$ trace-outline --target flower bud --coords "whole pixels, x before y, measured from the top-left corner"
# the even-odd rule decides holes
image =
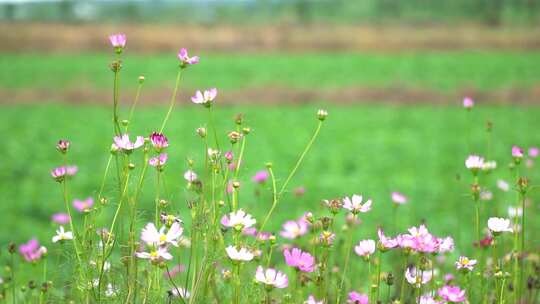
[[[56,146],[58,151],[64,154],[66,153],[70,146],[70,142],[67,140],[62,139],[58,141],[57,146]]]
[[[146,78],[142,75],[138,77],[138,81],[140,84],[144,83],[145,79]]]
[[[8,245],[8,251],[11,255],[12,254],[16,252],[16,244],[12,242],[11,241]]]
[[[125,119],[124,118],[121,122],[122,126],[126,127],[127,126],[129,125],[129,120]]]
[[[116,73],[117,72],[119,72],[122,66],[122,64],[121,60],[117,60],[119,61],[115,61],[109,64],[109,68],[112,69],[110,70]]]
[[[234,131],[232,131],[228,133],[228,136],[231,143],[233,144],[237,143],[239,139],[240,139],[242,135],[238,132]]]
[[[196,133],[202,138],[205,138],[207,134],[207,132],[206,128],[202,127],[200,127],[196,129]]]
[[[252,130],[248,127],[246,127],[242,129],[242,133],[245,135],[249,134],[251,131]]]
[[[133,163],[129,163],[128,166],[129,169],[132,170],[135,168],[135,164]]]
[[[241,125],[243,122],[243,113],[238,113],[235,117],[235,122],[237,125]]]
[[[527,191],[529,183],[529,180],[525,177],[520,177],[517,183],[519,190],[520,193],[525,194]]]
[[[324,121],[328,115],[328,112],[327,111],[323,109],[319,109],[317,113],[317,116],[320,121]]]

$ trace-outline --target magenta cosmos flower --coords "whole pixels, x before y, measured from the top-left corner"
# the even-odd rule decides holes
[[[82,212],[86,212],[90,211],[93,205],[94,205],[94,201],[92,197],[88,197],[87,199],[83,200],[75,199],[73,202],[73,206],[77,211]]]
[[[192,65],[199,63],[199,56],[195,56],[189,57],[188,52],[189,51],[185,48],[183,48],[179,51],[178,55],[178,59],[180,60],[182,69],[183,68],[186,68],[187,66]]]
[[[217,89],[215,88],[210,88],[212,89],[205,90],[202,92],[199,90],[196,91],[194,96],[191,97],[192,102],[196,104],[201,104],[208,107],[210,106],[217,96]]]
[[[537,147],[530,147],[528,151],[528,153],[529,157],[534,158],[538,157],[538,156],[540,153],[540,149]]]
[[[404,194],[397,192],[392,192],[391,195],[392,202],[396,204],[401,205],[407,203],[407,198]]]
[[[523,158],[523,151],[519,146],[513,145],[511,151],[512,157],[516,158],[518,159]]]
[[[161,133],[153,132],[150,136],[150,141],[152,145],[158,152],[168,147],[169,146],[167,137]]]
[[[474,105],[474,101],[473,99],[469,97],[465,97],[463,100],[463,107],[467,109],[471,109]]]
[[[127,40],[126,35],[124,34],[115,34],[109,36],[109,40],[112,46],[115,48],[116,52],[121,52],[124,47],[125,49],[125,47]]]
[[[257,282],[265,284],[268,288],[286,288],[288,285],[288,277],[283,273],[272,268],[268,268],[265,270],[262,266],[258,266],[257,271],[256,269],[255,279]]]
[[[135,142],[131,142],[128,134],[124,134],[120,136],[116,136],[113,138],[115,147],[127,153],[130,153],[131,151],[140,147],[144,144],[144,138],[141,136],[137,136]]]
[[[57,224],[64,225],[69,223],[70,219],[69,215],[66,213],[56,213],[51,216],[51,221]]]
[[[286,249],[283,252],[287,265],[297,268],[301,271],[306,272],[313,272],[315,267],[315,261],[314,257],[307,252],[304,252],[297,248],[293,248],[292,250]]]
[[[456,286],[447,285],[442,287],[442,288],[438,290],[438,295],[443,299],[446,301],[453,303],[460,303],[465,301],[465,290],[461,290],[460,288]]]
[[[354,304],[368,304],[369,302],[368,296],[364,294],[361,294],[357,292],[353,291],[352,291],[348,294],[348,298],[347,303]]]
[[[39,260],[43,255],[47,253],[47,249],[43,246],[40,246],[39,242],[35,238],[30,240],[26,243],[24,243],[19,246],[19,252],[24,259],[28,262],[33,262]]]
[[[67,177],[73,176],[77,173],[78,169],[77,166],[62,166],[60,167],[55,168],[51,171],[51,175],[56,181],[61,182]]]
[[[269,176],[268,171],[264,170],[263,170],[256,172],[256,174],[252,177],[252,181],[259,184],[263,184],[264,183],[268,180]]]

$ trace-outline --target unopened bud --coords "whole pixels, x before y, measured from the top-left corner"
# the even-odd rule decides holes
[[[323,109],[319,109],[317,113],[317,116],[320,121],[324,121],[328,115],[328,112],[327,111]]]
[[[240,139],[242,135],[238,132],[234,131],[232,131],[228,133],[228,136],[231,143],[233,144],[237,143],[239,139]]]
[[[144,83],[145,79],[145,77],[141,75],[141,76],[138,77],[138,80],[140,84]]]
[[[125,119],[121,121],[122,126],[126,127],[127,126],[129,125],[129,120]]]
[[[129,169],[132,170],[135,168],[135,164],[133,163],[129,163],[128,166]]]
[[[16,247],[15,243],[11,242],[8,245],[8,251],[11,255],[12,254],[16,252]]]
[[[249,134],[251,131],[252,130],[248,127],[246,127],[242,129],[242,133],[245,135]]]
[[[206,128],[202,127],[196,129],[196,133],[202,138],[205,138],[207,134],[207,132]]]
[[[242,113],[238,113],[235,117],[235,122],[237,125],[241,125],[243,122],[243,115]]]

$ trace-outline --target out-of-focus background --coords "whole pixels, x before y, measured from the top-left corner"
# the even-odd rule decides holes
[[[79,166],[79,173],[71,185],[74,198],[96,196],[108,155],[111,138],[112,73],[107,66],[115,57],[107,38],[111,33],[125,33],[128,37],[121,74],[121,101],[126,109],[134,98],[140,74],[146,78],[141,94],[140,106],[132,121],[132,134],[146,135],[160,126],[178,67],[176,53],[182,46],[201,57],[201,64],[187,69],[176,109],[165,132],[171,141],[170,162],[166,171],[171,198],[182,216],[187,217],[183,188],[186,156],[200,162],[204,148],[193,130],[206,123],[206,111],[189,103],[189,97],[199,88],[218,87],[216,119],[223,136],[233,127],[233,115],[245,112],[246,122],[253,130],[247,146],[247,163],[240,180],[245,186],[244,206],[260,218],[269,208],[268,185],[255,186],[249,178],[271,160],[282,182],[311,134],[316,123],[315,112],[321,106],[331,113],[320,137],[276,213],[275,231],[284,220],[299,217],[304,211],[318,209],[320,200],[357,193],[374,198],[374,209],[364,221],[368,224],[362,233],[373,237],[375,225],[390,223],[390,192],[404,192],[410,201],[399,209],[399,229],[425,221],[439,234],[452,234],[460,247],[470,246],[472,203],[467,195],[471,177],[462,164],[469,153],[479,153],[497,161],[500,169],[485,178],[485,190],[494,197],[483,206],[493,215],[507,216],[506,209],[516,195],[499,190],[494,184],[502,178],[512,185],[514,173],[507,170],[512,143],[527,148],[540,144],[540,28],[540,0],[329,0],[65,1],[0,0],[0,134],[3,140],[0,150],[0,243],[22,241],[34,236],[46,243],[54,232],[50,214],[64,210],[60,189],[49,176],[49,170],[62,162],[54,146],[60,137],[72,140],[71,161]],[[476,107],[470,112],[460,107],[464,95],[476,99]],[[152,208],[152,191],[143,194],[143,206]],[[533,158],[525,174],[539,177]],[[114,196],[113,180],[106,182],[106,190]],[[295,187],[306,190],[302,197],[294,194]],[[538,211],[537,192],[530,203]],[[146,181],[152,190],[153,175]]]

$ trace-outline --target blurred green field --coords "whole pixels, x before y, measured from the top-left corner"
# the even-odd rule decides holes
[[[288,192],[278,208],[270,227],[276,231],[284,220],[298,217],[306,210],[320,210],[320,200],[358,193],[374,198],[374,210],[364,217],[365,223],[359,230],[359,234],[373,237],[376,225],[391,226],[390,191],[401,191],[410,197],[410,203],[399,209],[398,218],[401,229],[425,220],[435,233],[454,235],[459,248],[470,248],[473,204],[467,196],[471,176],[464,168],[464,160],[470,151],[488,155],[499,163],[499,168],[484,180],[494,194],[494,201],[482,203],[491,215],[506,216],[506,206],[514,202],[515,194],[502,192],[495,188],[496,178],[511,180],[512,173],[506,169],[512,143],[527,147],[540,144],[540,133],[534,131],[540,127],[540,108],[502,107],[477,107],[470,114],[457,105],[450,107],[365,106],[357,107],[328,107],[330,115],[317,141],[291,185],[291,189],[303,185],[307,190],[303,197],[298,198]],[[49,220],[52,213],[63,211],[61,189],[48,174],[50,169],[61,164],[61,157],[55,149],[55,142],[62,137],[72,140],[71,161],[79,166],[79,173],[72,183],[72,197],[83,198],[96,195],[107,159],[111,140],[110,110],[97,106],[37,105],[3,106],[0,112],[0,133],[4,139],[1,151],[0,190],[2,194],[0,243],[24,241],[35,236],[48,245],[55,230]],[[241,205],[260,219],[270,206],[270,192],[263,189],[261,197],[254,196],[255,187],[249,178],[269,161],[273,162],[279,182],[283,181],[316,126],[316,106],[286,107],[261,107],[249,106],[218,109],[216,114],[220,137],[233,128],[232,118],[236,112],[245,112],[247,124],[254,130],[249,136],[246,150],[247,160],[241,174]],[[206,110],[191,105],[175,111],[165,132],[171,141],[169,162],[165,171],[167,187],[175,208],[184,219],[189,216],[185,201],[183,173],[186,168],[186,157],[194,158],[197,169],[202,166],[203,144],[193,131],[207,121]],[[159,126],[165,111],[164,107],[140,108],[135,116],[132,134],[147,135]],[[537,214],[539,193],[533,190],[533,218],[529,220],[531,232],[540,227]],[[140,205],[148,209],[153,208],[153,190],[145,190]],[[489,150],[485,124],[488,120],[493,122],[494,128]],[[536,168],[524,173],[532,178],[532,184],[537,184],[539,174]],[[109,178],[106,188],[107,195],[114,197],[114,181]],[[153,189],[154,176],[150,170],[147,189]],[[139,151],[133,158],[140,169],[141,155]],[[144,221],[151,214],[143,214],[140,222]],[[81,215],[74,219],[80,223]]]
[[[394,53],[390,54],[363,53],[231,54],[202,54],[202,64],[188,71],[184,86],[190,88],[217,87],[224,90],[273,86],[308,89],[313,88],[336,88],[358,86],[381,88],[397,86],[444,92],[452,92],[463,89],[474,89],[484,91],[511,88],[530,88],[540,81],[540,53],[534,52],[463,51],[455,52],[425,52]],[[46,88],[52,90],[63,90],[67,87],[99,88],[110,89],[112,78],[107,66],[114,57],[108,54],[41,55],[23,53],[19,54],[0,54],[0,88],[9,89],[34,88]],[[123,88],[136,88],[138,75],[143,75],[147,78],[145,86],[161,88],[173,85],[177,68],[175,53],[156,55],[130,55],[125,58],[121,77]]]

